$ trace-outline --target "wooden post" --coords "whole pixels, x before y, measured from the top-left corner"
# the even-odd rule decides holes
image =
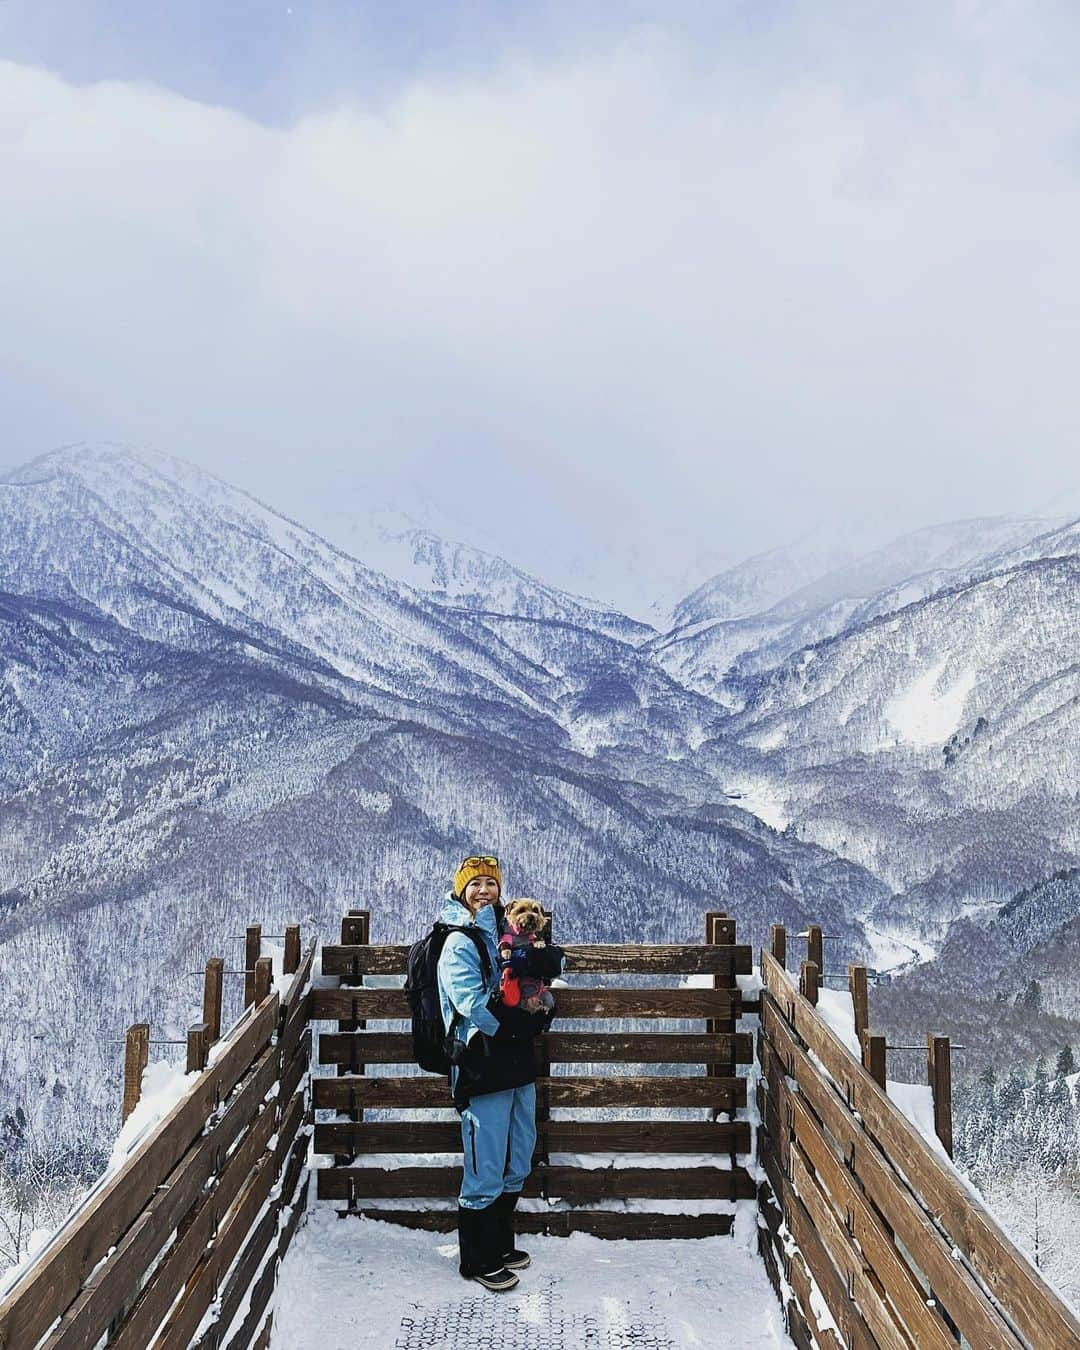
[[[341,919],[340,939],[342,946],[368,945],[370,941],[370,910],[350,909]],[[356,1059],[355,1049],[348,1062],[337,1065],[337,1076],[364,1075],[364,1066]],[[353,1033],[367,1028],[364,1019],[345,1018],[338,1020],[338,1033]],[[341,987],[363,986],[363,976],[354,966],[354,974],[341,977]],[[350,1166],[353,1160],[352,1154],[335,1154],[335,1166]],[[352,1121],[361,1122],[364,1116],[363,1108],[350,1108],[346,1113]]]
[[[283,974],[294,974],[299,968],[301,957],[301,934],[300,925],[288,925],[285,930],[285,942],[283,962]]]
[[[547,1033],[543,1033],[533,1041],[538,1079],[542,1081],[536,1092],[536,1113],[537,1131],[536,1160],[540,1166],[549,1166],[548,1123],[550,1119],[550,1094],[549,1081],[551,1073],[551,1066],[548,1037]],[[546,922],[542,932],[543,941],[553,945],[553,911],[542,907]],[[559,993],[557,989],[554,993],[557,1005]]]
[[[823,945],[823,931],[819,925],[808,925],[808,938],[807,959],[817,966],[819,975],[824,972]]]
[[[799,990],[812,1005],[816,1006],[818,1002],[820,968],[814,961],[806,960],[801,963],[799,982]]]
[[[201,1071],[206,1068],[210,1043],[208,1023],[202,1022],[194,1024],[188,1029],[187,1038],[187,1053],[186,1072]]]
[[[933,1094],[935,1130],[949,1157],[953,1156],[951,1071],[951,1050],[949,1037],[927,1034],[927,1063],[928,1081]]]
[[[770,930],[770,950],[773,957],[782,967],[786,969],[786,930],[783,924],[772,924]]]
[[[124,1084],[122,1108],[122,1120],[126,1121],[140,1100],[142,1076],[148,1062],[149,1040],[149,1023],[139,1023],[130,1027],[126,1034],[124,1072]]]
[[[731,993],[730,1015],[725,1019],[710,1019],[706,1021],[706,1032],[733,1034],[736,1030],[741,1004],[736,1002],[737,981],[733,955],[727,976],[715,973],[712,982],[714,988],[727,987]],[[721,911],[706,914],[706,940],[714,944],[733,947],[737,941],[736,920]],[[715,1062],[706,1065],[706,1074],[718,1077],[735,1077],[737,1072],[734,1053],[729,1061]],[[732,1145],[729,1156],[731,1169],[737,1168],[736,1151]],[[733,1108],[728,1114],[730,1120],[735,1121],[737,1111]],[[714,1119],[723,1113],[714,1113]]]
[[[855,1033],[861,1044],[863,1032],[869,1027],[868,1012],[868,998],[867,969],[864,965],[848,964],[849,987],[853,1006]]]
[[[886,1081],[886,1039],[884,1035],[871,1033],[868,1029],[862,1033],[862,1064],[884,1092]]]
[[[249,925],[246,930],[245,961],[244,1000],[245,1008],[255,1002],[255,966],[261,955],[261,925]]]
[[[204,976],[203,1019],[208,1028],[209,1043],[217,1042],[221,1034],[224,958],[212,956],[207,962]]]
[[[254,1001],[256,1005],[261,1004],[270,994],[273,981],[273,964],[270,957],[261,957],[256,961],[254,975]]]
[[[708,911],[705,916],[705,943],[713,945],[733,946],[736,941],[736,921],[721,911]],[[705,1019],[705,1029],[707,1034],[731,1033],[735,1031],[735,1011],[727,1019],[717,1018]],[[728,975],[713,973],[712,988],[726,988],[732,991],[732,1004],[734,1004],[734,991],[737,986],[733,962]],[[706,1076],[725,1077],[734,1075],[734,1067],[727,1064],[714,1062],[706,1065]]]

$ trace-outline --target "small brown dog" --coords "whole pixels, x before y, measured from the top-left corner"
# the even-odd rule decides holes
[[[514,948],[531,945],[544,948],[545,942],[538,936],[547,924],[540,902],[530,898],[519,898],[505,902],[504,911],[509,930],[499,940],[500,953],[508,958]],[[523,973],[514,981],[519,987],[520,1006],[527,1011],[552,1010],[555,1006],[554,997],[541,979]],[[504,1000],[508,1002],[506,986],[504,981]]]

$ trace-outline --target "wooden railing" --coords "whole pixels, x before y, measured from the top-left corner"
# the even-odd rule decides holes
[[[211,1023],[198,1023],[188,1036],[189,1053],[202,1057],[186,1093],[132,1150],[125,1162],[94,1189],[0,1301],[0,1350],[134,1350],[152,1343],[163,1350],[260,1350],[269,1343],[270,1319],[264,1315],[280,1261],[304,1209],[307,1187],[297,1189],[310,1142],[308,984],[315,944],[295,968],[284,996],[270,990],[268,962],[262,962],[243,1014],[226,1036],[215,1044]],[[249,1291],[248,1313],[227,1342],[223,1339]],[[126,1075],[125,1116],[134,1108],[138,1084]],[[143,1047],[147,1037],[129,1038],[129,1064],[132,1044]]]
[[[742,1006],[735,975],[751,971],[751,948],[735,943],[735,921],[719,913],[706,915],[706,943],[690,945],[569,945],[564,976],[573,986],[556,990],[558,1027],[536,1039],[538,1140],[533,1170],[522,1193],[529,1197],[574,1197],[575,1201],[618,1198],[734,1200],[753,1197],[756,1189],[747,1169],[736,1160],[751,1148],[751,1128],[745,1116],[747,1081],[735,1068],[752,1060],[752,1036],[736,1029]],[[318,1063],[337,1066],[338,1076],[314,1080],[314,1105],[348,1115],[349,1120],[315,1125],[315,1151],[334,1155],[335,1165],[317,1171],[318,1198],[346,1202],[345,1211],[435,1230],[450,1230],[457,1220],[454,1209],[379,1208],[378,1200],[457,1196],[462,1168],[454,1165],[386,1168],[353,1165],[358,1154],[429,1152],[461,1153],[461,1133],[458,1121],[364,1120],[368,1109],[448,1109],[450,1105],[446,1076],[388,1073],[383,1066],[407,1066],[412,1059],[411,1038],[407,1031],[369,1030],[371,1022],[409,1017],[403,990],[362,987],[365,976],[403,974],[408,948],[400,945],[370,946],[368,913],[359,910],[345,917],[342,933],[353,941],[322,949],[322,974],[340,977],[341,987],[312,990],[312,1019],[339,1019],[339,1030],[318,1035]],[[731,1213],[698,1214],[625,1212],[562,1205],[542,1212],[518,1212],[520,1230],[562,1234],[578,1230],[609,1236],[694,1236],[731,1231]],[[727,1166],[579,1167],[551,1165],[550,1153],[725,1153]],[[610,1107],[705,1107],[712,1118],[703,1121],[550,1119],[551,1108]],[[582,986],[581,977],[600,972],[619,974],[706,974],[711,988],[603,988]],[[566,1020],[672,1018],[700,1020],[705,1029],[691,1033],[561,1030]],[[576,1063],[704,1065],[704,1075],[560,1074],[551,1066]]]
[[[783,931],[761,955],[760,1116],[759,1156],[769,1180],[759,1199],[766,1226],[760,1248],[788,1315],[789,1332],[799,1347],[840,1347],[932,1350],[963,1345],[979,1350],[1078,1350],[1080,1322],[1009,1240],[947,1160],[933,1148],[884,1091],[883,1037],[862,1036],[868,1067],[856,1059],[815,1008],[818,970],[803,966],[801,991],[783,966]],[[944,1135],[943,1112],[938,1110],[938,1133]]]
[[[688,1237],[730,1232],[732,1213],[632,1212],[587,1206],[610,1199],[759,1201],[760,1248],[799,1350],[947,1350],[1078,1350],[1080,1323],[1000,1231],[976,1196],[885,1093],[881,1038],[869,1033],[865,981],[852,977],[854,1021],[864,1034],[862,1064],[817,1010],[822,935],[813,927],[798,986],[784,968],[785,936],[779,927],[761,958],[761,997],[744,999],[735,977],[751,970],[750,948],[737,944],[733,919],[710,912],[701,945],[568,945],[565,987],[557,990],[559,1028],[536,1040],[538,1144],[525,1196],[573,1199],[515,1216],[519,1230],[560,1234],[580,1230],[611,1237]],[[407,947],[370,944],[370,913],[353,910],[342,922],[342,944],[322,948],[322,976],[337,976],[339,987],[311,980],[315,943],[301,960],[295,928],[286,944],[287,990],[278,998],[256,927],[247,937],[245,1012],[219,1040],[222,960],[207,966],[203,1021],[188,1032],[190,1086],[183,1097],[94,1189],[0,1300],[0,1350],[185,1350],[266,1350],[278,1267],[305,1209],[309,1145],[335,1163],[317,1170],[319,1199],[345,1204],[339,1210],[438,1231],[454,1227],[459,1166],[357,1166],[360,1155],[461,1152],[458,1120],[364,1119],[367,1111],[448,1109],[447,1079],[415,1070],[409,1032],[369,1024],[408,1021],[403,989],[364,985],[365,978],[403,974]],[[550,1163],[552,1153],[719,1154],[727,1165],[580,1167]],[[755,1142],[745,1106],[752,1037],[737,1026],[748,1005],[761,1014],[758,1157],[767,1179],[755,1184],[750,1164]],[[564,1020],[687,1018],[704,1026],[698,1031],[562,1030]],[[574,1118],[575,1107],[705,1108],[705,1120]],[[708,987],[596,987],[582,980],[598,973],[707,976]],[[561,1074],[557,1067],[655,1063],[704,1066],[697,1075]],[[135,1106],[148,1037],[143,1027],[129,1043],[124,1113]],[[338,1023],[319,1036],[319,1061],[337,1076],[312,1077],[310,1021]],[[388,1208],[379,1201],[434,1198],[443,1208]],[[940,1092],[947,1077],[936,1049],[930,1067]],[[941,1100],[936,1128],[947,1142],[948,1114]],[[315,1123],[315,1107],[337,1112],[338,1120]]]

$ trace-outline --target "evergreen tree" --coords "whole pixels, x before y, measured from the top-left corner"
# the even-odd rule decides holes
[[[1059,1052],[1055,1064],[1055,1078],[1065,1078],[1077,1072],[1076,1062],[1072,1048],[1068,1045],[1064,1045]]]
[[[1022,994],[1017,998],[1017,1005],[1029,1011],[1039,1011],[1042,1006],[1042,989],[1038,980],[1032,978],[1028,983]]]
[[[1045,1059],[1041,1054],[1037,1060],[1034,1073],[1034,1079],[1032,1091],[1032,1098],[1035,1105],[1040,1107],[1046,1100],[1047,1074]]]

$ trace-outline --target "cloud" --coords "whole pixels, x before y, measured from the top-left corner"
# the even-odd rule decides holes
[[[939,517],[1029,508],[1069,478],[1079,397],[1075,372],[1080,94],[1054,71],[1055,30],[1006,5],[905,13],[837,9],[827,24],[798,9],[759,30],[715,30],[708,41],[642,26],[574,58],[539,65],[520,56],[479,74],[412,81],[374,109],[349,100],[280,129],[143,84],[72,85],[42,70],[0,63],[0,170],[7,206],[0,219],[0,395],[9,412],[4,459],[20,460],[60,442],[99,436],[145,442],[197,460],[333,534],[369,496],[430,505],[440,522],[563,583],[598,586],[619,598],[715,555],[762,548],[821,518],[882,517],[903,526]]]

